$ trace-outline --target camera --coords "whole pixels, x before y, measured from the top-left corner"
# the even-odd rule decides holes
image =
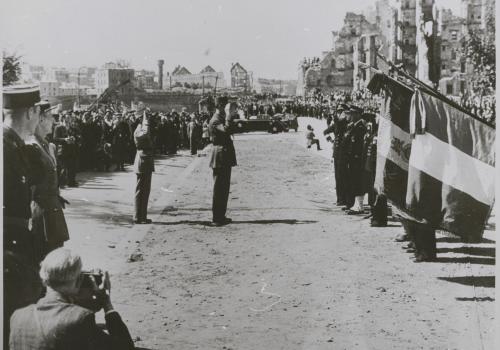
[[[83,307],[91,310],[96,311],[100,310],[103,306],[103,295],[99,292],[95,290],[91,277],[93,277],[96,285],[99,286],[103,283],[103,275],[101,272],[85,271],[81,271],[81,282],[78,294],[75,299],[77,304]]]
[[[82,288],[85,284],[88,288],[93,288],[92,282],[90,277],[93,276],[96,284],[98,286],[102,284],[103,280],[103,274],[100,272],[86,271],[82,271],[81,274],[83,279],[82,286],[81,284]]]

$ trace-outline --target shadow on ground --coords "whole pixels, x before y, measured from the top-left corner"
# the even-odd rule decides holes
[[[495,288],[495,276],[465,276],[461,277],[438,277],[438,279],[449,282],[456,283],[468,286],[482,287],[485,288]]]
[[[466,301],[483,302],[494,302],[495,300],[494,298],[488,297],[456,297],[458,298],[454,298],[458,301]]]
[[[464,264],[468,263],[472,264],[491,265],[495,265],[495,259],[488,258],[470,257],[438,257],[435,261],[435,262],[440,263],[460,263]]]
[[[495,248],[491,247],[459,247],[457,248],[439,248],[437,249],[437,253],[457,253],[470,255],[474,255],[491,257],[495,257]]]
[[[437,242],[446,243],[463,243],[463,241],[459,238],[454,237],[450,237],[446,236],[447,237],[440,237],[436,239]],[[485,238],[481,238],[483,239],[478,243],[496,243],[496,241]]]
[[[309,224],[315,223],[318,221],[308,220],[284,219],[279,220],[245,220],[247,221],[236,220],[232,221],[229,225],[240,224],[261,224],[265,225],[270,224],[286,224],[290,225]],[[208,221],[186,220],[180,220],[182,221],[164,222],[153,222],[154,225],[195,225],[210,226],[212,222]]]

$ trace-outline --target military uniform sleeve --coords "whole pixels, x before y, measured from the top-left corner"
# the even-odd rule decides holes
[[[228,126],[227,126],[219,120],[218,119],[214,119],[212,123],[212,129],[217,131],[225,133],[228,132]]]
[[[65,137],[66,139],[66,135],[64,127],[60,126],[56,126],[54,130],[53,139],[55,144],[65,144],[66,142]]]
[[[24,149],[28,163],[30,175],[29,179],[30,181],[30,185],[36,185],[42,183],[47,175],[45,169],[42,159],[41,150],[37,146],[29,144],[31,145],[26,145]]]

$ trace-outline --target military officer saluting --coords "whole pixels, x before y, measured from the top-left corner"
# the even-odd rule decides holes
[[[38,86],[13,86],[4,88],[2,95],[3,101],[3,199],[3,230],[4,280],[4,348],[8,348],[9,317],[16,309],[30,304],[36,301],[40,295],[42,287],[38,275],[38,269],[35,264],[34,249],[34,243],[31,233],[31,211],[30,207],[31,199],[30,186],[36,182],[36,174],[29,163],[24,140],[32,136],[40,119],[41,110],[40,99],[40,92]]]
[[[237,107],[235,103],[228,103],[227,97],[222,96],[217,99],[217,109],[209,123],[209,131],[212,138],[212,153],[210,161],[210,167],[212,168],[214,181],[212,208],[213,215],[212,220],[213,226],[221,226],[230,223],[232,220],[226,217],[227,204],[230,188],[231,171],[232,167],[237,165],[235,150],[231,136],[231,117],[237,113]]]
[[[151,186],[152,173],[154,172],[154,151],[152,139],[150,134],[149,119],[146,110],[143,115],[142,123],[138,125],[134,133],[134,140],[136,145],[137,151],[134,164],[134,170],[137,177],[137,181],[135,195],[135,205],[134,224],[148,224],[152,222],[151,220],[147,218],[147,210]]]

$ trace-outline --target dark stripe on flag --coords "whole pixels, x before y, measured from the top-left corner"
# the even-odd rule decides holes
[[[491,207],[484,203],[478,201],[466,193],[448,185],[410,165],[408,176],[408,183],[406,204],[411,215],[418,219],[424,219],[430,223],[433,227],[451,232],[463,238],[468,241],[479,241],[483,235],[484,228],[491,211]]]
[[[389,77],[384,74],[376,73],[370,81],[368,85],[368,89],[375,93],[379,93],[382,89],[385,94],[385,101],[381,104],[380,116],[390,120],[401,129],[408,133],[410,132],[409,123],[410,121],[409,116],[411,104],[411,101],[414,91],[400,82]]]
[[[407,171],[402,169],[396,164],[390,160],[383,157],[379,154],[377,158],[377,162],[384,162],[383,172],[383,194],[385,194],[389,202],[399,208],[404,209],[406,206],[406,199],[407,187],[408,175]]]
[[[417,134],[426,133],[430,133],[443,142],[447,143],[470,156],[490,165],[495,167],[495,153],[492,149],[495,143],[495,129],[471,117],[465,113],[437,98],[417,90],[415,98],[415,108],[418,110],[416,123],[417,125],[416,130],[411,130]]]

